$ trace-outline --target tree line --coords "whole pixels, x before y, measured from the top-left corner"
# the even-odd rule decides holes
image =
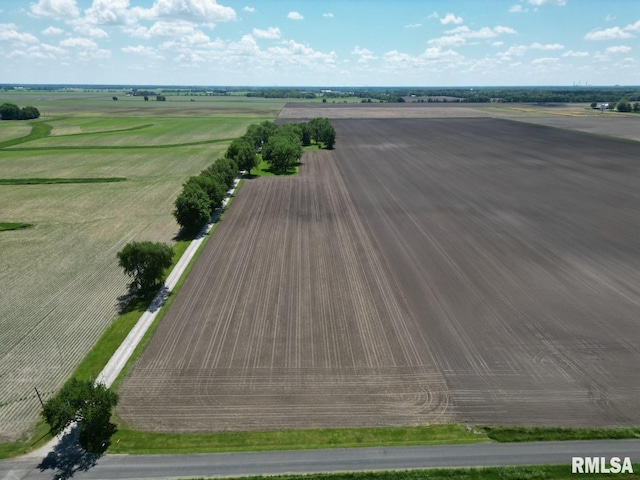
[[[175,201],[174,217],[185,233],[196,233],[211,217],[213,211],[220,207],[227,191],[231,186],[239,171],[245,170],[250,175],[252,169],[256,168],[260,158],[269,164],[275,173],[284,173],[291,169],[299,160],[303,152],[303,147],[311,145],[312,141],[319,145],[323,144],[327,148],[333,148],[335,141],[335,131],[326,118],[316,118],[307,123],[296,124],[292,123],[278,125],[270,121],[250,125],[243,136],[233,140],[222,157],[198,175],[191,177],[183,184],[183,188]]]
[[[0,106],[0,119],[5,120],[26,120],[38,118],[40,117],[40,113],[36,107],[30,106],[26,106],[21,108],[14,104],[9,103],[5,103]]]

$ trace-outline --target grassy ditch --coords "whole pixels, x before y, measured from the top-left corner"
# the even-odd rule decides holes
[[[33,224],[25,223],[0,222],[0,231],[7,231],[23,229],[33,226]]]
[[[539,480],[562,480],[575,479],[576,475],[571,473],[571,468],[567,465],[557,465],[555,466],[526,466],[471,468],[449,468],[380,472],[364,472],[325,474],[268,476],[237,477],[229,480],[280,480],[413,480]],[[615,479],[622,480],[638,478],[637,474],[597,474],[588,476],[589,479]],[[635,473],[640,470],[640,464],[634,464],[633,469]]]
[[[446,424],[412,427],[360,428],[293,430],[258,432],[243,432],[184,434],[169,434],[134,431],[121,426],[118,431],[112,438],[112,443],[109,449],[109,453],[148,454],[177,453],[205,453],[222,452],[313,449],[332,448],[421,445],[472,443],[480,443],[489,441],[484,432],[471,430],[456,424]]]
[[[481,429],[486,432],[488,438],[498,442],[522,442],[545,441],[587,440],[610,439],[629,439],[640,438],[640,428],[636,427],[622,428],[573,428],[551,427],[521,427],[499,426],[486,426]]]
[[[128,179],[124,177],[90,177],[86,178],[15,178],[11,179],[5,178],[0,178],[0,185],[27,185],[50,184],[67,184],[90,183],[108,183],[125,181]]]

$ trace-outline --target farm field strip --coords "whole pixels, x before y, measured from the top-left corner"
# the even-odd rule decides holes
[[[127,177],[127,182],[84,184],[20,185],[0,185],[0,219],[4,222],[26,222],[34,224],[32,228],[3,232],[0,236],[0,280],[3,286],[0,299],[0,441],[16,439],[33,427],[41,410],[33,387],[38,388],[45,398],[57,391],[116,315],[119,297],[125,293],[128,280],[117,266],[116,254],[130,239],[170,242],[179,230],[172,216],[173,202],[186,178],[201,171],[224,153],[227,144],[221,140],[216,144],[162,148],[70,151],[63,148],[53,153],[44,149],[40,151],[1,150],[0,168],[6,178],[30,178]],[[202,124],[209,122],[210,138],[221,138],[241,126],[238,120],[228,127],[220,119],[203,119]],[[124,132],[132,142],[146,129]],[[118,128],[117,118],[98,124]],[[184,129],[174,137],[179,140],[187,133]],[[253,119],[244,118],[244,129]],[[124,121],[121,125],[131,128],[132,122]],[[162,119],[164,128],[168,128],[169,120]]]
[[[260,178],[246,182],[232,209],[212,238],[130,377],[122,383],[119,413],[132,427],[155,431],[262,430],[286,428],[408,424],[451,421],[481,424],[624,426],[640,424],[639,385],[633,379],[640,356],[640,250],[640,220],[637,216],[640,144],[525,123],[484,118],[448,119],[334,120],[338,141],[335,151],[306,152],[299,178]]]
[[[447,420],[449,415],[446,388],[419,336],[415,337],[415,325],[408,324],[380,265],[375,261],[376,254],[348,200],[348,194],[325,151],[305,154],[305,174],[296,178],[257,179],[246,181],[234,204],[197,262],[131,376],[121,384],[122,403],[118,411],[125,420],[142,429],[187,431],[292,428],[326,425],[338,426]],[[282,402],[283,391],[290,401]]]
[[[400,279],[412,312],[423,312],[421,322],[452,393],[459,421],[482,423],[523,423],[579,425],[625,425],[638,423],[635,385],[627,383],[640,350],[628,335],[637,335],[639,253],[633,239],[640,233],[640,225],[631,205],[638,203],[638,145],[542,127],[492,120],[443,120],[336,122],[339,133],[350,141],[334,152],[353,196]],[[366,168],[353,158],[369,158]]]

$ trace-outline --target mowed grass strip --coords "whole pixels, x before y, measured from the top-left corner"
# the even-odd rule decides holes
[[[31,131],[28,135],[16,138],[14,138],[1,142],[0,143],[0,149],[8,147],[13,146],[47,137],[50,133],[52,129],[51,125],[41,122],[34,122],[30,123],[31,127]]]
[[[486,426],[481,429],[486,432],[488,438],[500,442],[523,442],[546,441],[589,440],[606,439],[629,439],[640,438],[640,427],[618,428],[572,428],[550,427],[528,427],[506,426]]]
[[[127,177],[110,177],[98,178],[94,177],[92,178],[18,178],[8,179],[6,178],[0,179],[0,185],[26,185],[49,184],[64,184],[87,183],[109,183],[126,181]]]
[[[558,465],[554,466],[526,466],[504,467],[464,468],[448,468],[396,471],[382,472],[363,472],[324,474],[265,476],[237,477],[228,479],[231,480],[362,480],[509,480],[562,480],[575,479],[576,475],[571,473],[571,467],[567,465]],[[628,474],[592,474],[587,477],[591,479],[616,479],[621,480],[638,478],[637,474]],[[633,464],[634,473],[640,470],[640,464]]]
[[[23,229],[33,226],[33,224],[25,223],[0,222],[0,231],[7,231]]]
[[[389,427],[333,429],[287,430],[276,431],[179,434],[143,432],[128,429],[120,424],[113,438],[108,453],[149,454],[182,453],[204,453],[254,451],[286,450],[388,446],[427,445],[472,443],[481,443],[489,441],[484,432],[467,428],[457,424],[436,425],[407,427]]]

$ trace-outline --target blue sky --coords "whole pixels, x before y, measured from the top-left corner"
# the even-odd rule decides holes
[[[636,85],[640,84],[640,0],[384,0],[1,0],[0,5],[0,83],[159,84],[183,85],[346,86],[403,86],[566,85]]]

